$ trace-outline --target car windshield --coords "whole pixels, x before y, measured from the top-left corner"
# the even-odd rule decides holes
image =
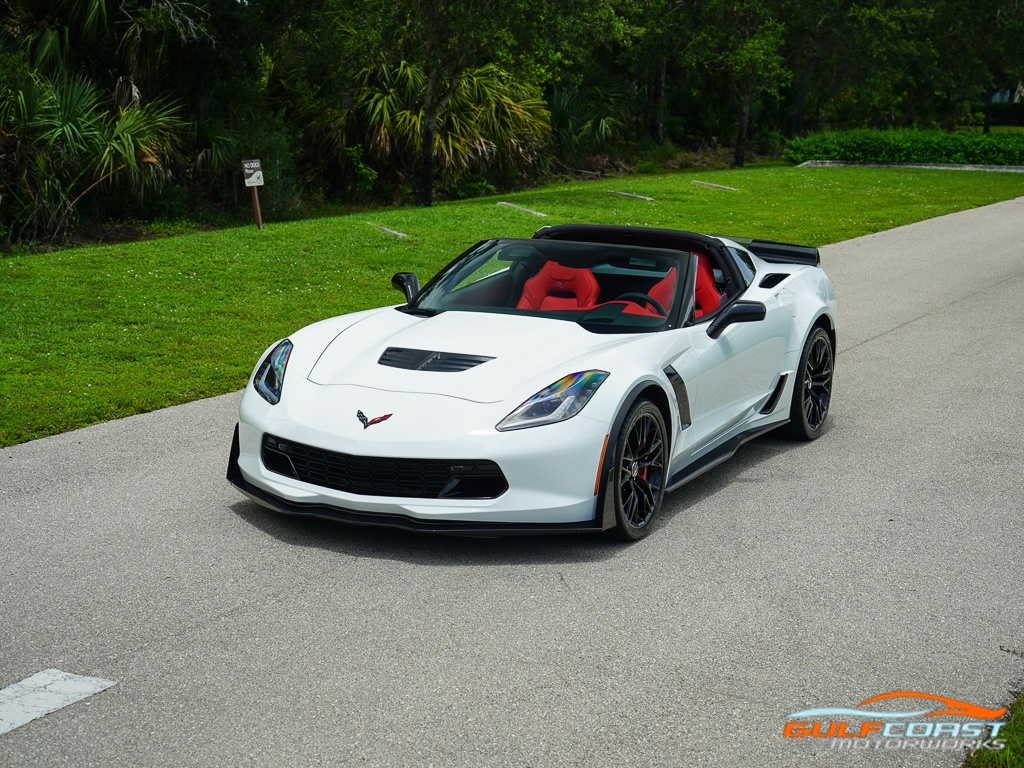
[[[453,310],[538,316],[576,322],[595,332],[622,333],[656,331],[666,326],[676,307],[682,252],[618,245],[537,239],[486,241],[461,256],[436,275],[408,307],[406,311],[430,313]]]

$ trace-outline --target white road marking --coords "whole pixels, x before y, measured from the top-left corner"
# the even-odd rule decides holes
[[[46,715],[98,693],[116,684],[116,681],[93,677],[80,676],[55,669],[47,669],[0,690],[0,735]]]

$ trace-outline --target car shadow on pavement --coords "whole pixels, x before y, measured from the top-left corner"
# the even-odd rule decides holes
[[[770,433],[741,446],[733,457],[696,478],[686,485],[667,495],[662,509],[660,527],[671,527],[676,517],[685,517],[688,509],[723,491],[734,483],[761,483],[784,482],[784,478],[776,477],[772,479],[757,475],[760,465],[774,463],[787,454],[795,452],[794,461],[798,455],[804,470],[814,458],[814,449],[809,443]],[[827,425],[823,437],[835,428],[835,424]]]
[[[452,566],[497,565],[508,563],[549,563],[599,561],[616,556],[620,548],[616,543],[588,534],[561,534],[488,538],[446,534],[424,533],[394,529],[362,526],[312,517],[290,516],[272,511],[247,500],[241,500],[231,506],[232,511],[253,526],[287,544],[321,549],[351,556],[404,561],[420,565]]]
[[[665,534],[688,509],[719,492],[730,483],[743,481],[744,473],[806,444],[769,436],[747,443],[729,460],[667,496],[656,528],[647,540],[636,543],[612,541],[595,534],[552,534],[490,538],[413,532],[395,529],[360,526],[312,517],[289,516],[272,511],[250,501],[240,499],[230,507],[233,512],[252,526],[288,545],[316,548],[356,557],[397,560],[420,565],[453,566],[487,566],[524,563],[545,564],[599,562],[620,556],[631,548],[641,547]]]

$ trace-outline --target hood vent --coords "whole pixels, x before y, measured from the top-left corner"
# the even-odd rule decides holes
[[[403,369],[439,372],[461,372],[493,359],[492,357],[445,352],[390,347],[386,349],[377,362],[381,365]]]

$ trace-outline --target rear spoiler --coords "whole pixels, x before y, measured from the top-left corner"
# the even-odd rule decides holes
[[[788,264],[789,263],[816,266],[820,265],[820,254],[818,249],[814,247],[783,243],[752,238],[736,237],[729,237],[729,239],[743,246],[759,258],[767,262]]]

